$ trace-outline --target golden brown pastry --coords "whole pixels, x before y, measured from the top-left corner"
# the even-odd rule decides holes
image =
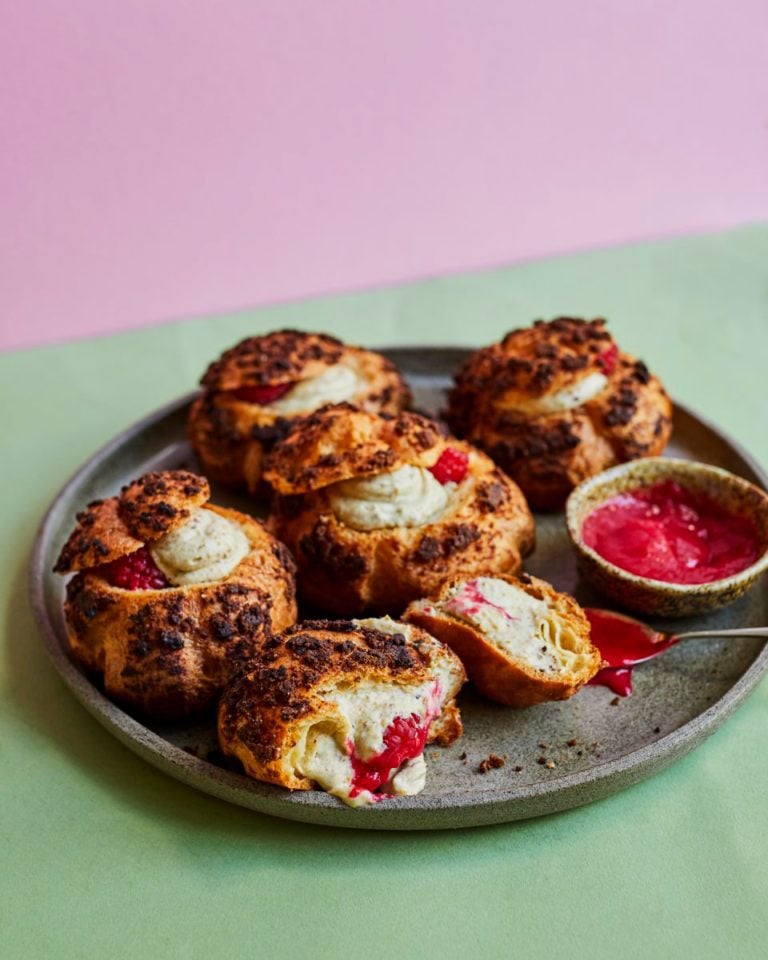
[[[422,749],[426,743],[451,744],[463,731],[455,698],[466,678],[461,662],[451,651],[419,628],[385,618],[356,621],[312,621],[300,623],[267,642],[245,669],[225,690],[219,706],[219,742],[224,753],[239,758],[249,776],[295,790],[307,790],[317,785],[352,806],[368,804],[392,795],[412,795],[423,789],[426,772]]]
[[[276,491],[270,523],[272,531],[289,546],[298,562],[300,589],[309,604],[346,617],[367,609],[397,613],[411,600],[437,589],[446,579],[483,571],[518,572],[522,557],[533,549],[535,534],[532,516],[518,487],[498,470],[487,456],[467,444],[443,436],[435,421],[410,412],[389,419],[341,405],[322,409],[296,425],[271,453],[264,476]]]
[[[407,608],[403,619],[424,629],[449,646],[460,658],[477,689],[488,699],[510,706],[523,707],[548,701],[567,699],[580,689],[601,667],[601,653],[590,643],[590,625],[582,609],[570,595],[556,592],[548,583],[524,574],[518,579],[507,576],[482,576],[467,580],[458,579],[446,583],[433,598],[416,601]]]
[[[209,706],[233,671],[251,656],[271,630],[280,631],[296,621],[294,562],[287,549],[267,532],[262,523],[241,513],[209,504],[209,487],[206,479],[184,471],[149,473],[125,487],[119,496],[92,502],[77,518],[77,525],[60,554],[54,570],[62,574],[77,572],[67,584],[65,614],[72,654],[87,669],[103,673],[105,690],[109,696],[154,717],[177,719]]]
[[[410,394],[395,366],[381,354],[344,344],[331,336],[290,330],[282,330],[262,336],[247,338],[226,352],[209,367],[202,379],[203,392],[191,408],[188,426],[189,439],[207,475],[217,482],[254,493],[266,492],[261,483],[263,459],[276,440],[284,435],[296,419],[326,404],[344,401],[374,412],[396,413],[409,404]]]
[[[531,327],[510,332],[501,342],[475,352],[461,367],[449,399],[448,422],[455,433],[485,450],[520,486],[532,507],[545,510],[560,509],[571,490],[581,481],[617,463],[662,453],[670,437],[672,406],[659,380],[649,372],[644,363],[620,351],[605,327],[605,321],[561,317],[550,322],[538,321]]]

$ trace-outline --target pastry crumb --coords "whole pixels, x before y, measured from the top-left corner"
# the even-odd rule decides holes
[[[611,707],[612,706],[618,706],[620,702],[620,700],[619,696],[615,696],[610,702]]]
[[[493,769],[497,769],[503,767],[506,761],[503,757],[495,754],[491,754],[478,765],[477,772],[484,774]]]

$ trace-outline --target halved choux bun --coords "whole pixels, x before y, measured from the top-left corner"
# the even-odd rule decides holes
[[[519,578],[495,575],[446,582],[434,598],[415,601],[406,610],[403,619],[423,628],[449,646],[462,660],[470,678],[480,693],[492,701],[515,707],[525,707],[544,702],[569,698],[598,672],[602,658],[590,640],[590,625],[583,610],[571,596],[556,591],[544,581],[525,575]]]
[[[385,618],[357,621],[311,621],[298,624],[264,644],[239,677],[230,682],[220,701],[218,729],[221,751],[240,760],[248,776],[296,791],[321,787],[352,806],[371,803],[390,795],[411,795],[423,789],[426,770],[423,757],[424,744],[434,742],[447,745],[461,735],[462,725],[455,699],[467,676],[459,660],[449,649],[417,627]]]
[[[662,453],[671,434],[671,403],[658,379],[650,373],[643,362],[620,351],[605,327],[605,321],[561,317],[550,322],[538,321],[531,327],[510,332],[502,341],[473,353],[458,371],[449,399],[448,422],[455,433],[485,450],[520,486],[534,509],[560,509],[569,493],[579,482],[617,463]]]
[[[276,491],[269,527],[292,551],[298,563],[300,589],[305,599],[316,608],[346,617],[368,610],[397,613],[413,599],[437,589],[445,580],[482,571],[518,572],[522,558],[533,549],[535,537],[533,518],[519,489],[481,452],[463,442],[444,437],[434,420],[412,413],[386,418],[339,405],[322,409],[296,425],[271,453],[264,476]]]
[[[191,408],[188,425],[189,440],[207,475],[221,484],[255,493],[266,492],[261,483],[264,457],[276,440],[285,434],[296,419],[328,403],[347,401],[372,412],[396,413],[410,402],[410,393],[395,366],[386,358],[375,352],[347,345],[328,335],[282,330],[260,336],[247,338],[226,352],[209,367],[202,379],[203,392]]]
[[[145,714],[166,719],[178,719],[206,708],[215,699],[225,682],[274,630],[279,631],[296,621],[294,563],[287,549],[267,532],[262,523],[242,513],[210,505],[207,480],[181,470],[148,474],[124,488],[119,496],[91,503],[77,518],[77,526],[63,548],[55,568],[58,573],[76,573],[66,587],[65,616],[72,655],[84,668],[103,673],[105,691],[110,697]]]

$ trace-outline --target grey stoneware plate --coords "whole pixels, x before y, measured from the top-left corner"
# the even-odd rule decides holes
[[[416,797],[387,800],[365,809],[351,809],[323,792],[289,792],[248,778],[224,766],[217,750],[213,715],[192,724],[170,726],[144,722],[112,703],[69,658],[62,612],[64,580],[50,571],[77,513],[91,499],[112,495],[125,482],[151,469],[198,467],[185,440],[185,419],[191,397],[185,397],[129,428],[89,460],[62,489],[43,520],[34,548],[31,566],[31,597],[44,640],[55,667],[77,698],[117,739],[155,766],[191,786],[234,803],[283,818],[338,827],[389,830],[460,828],[528,818],[560,811],[600,799],[662,770],[711,734],[748,695],[768,667],[768,649],[757,639],[702,640],[683,644],[635,670],[633,695],[619,700],[605,687],[587,686],[570,700],[517,711],[487,703],[465,688],[460,699],[466,734],[450,748],[427,748],[428,777],[425,791]],[[765,488],[768,479],[755,462],[718,430],[678,405],[669,455],[715,463]],[[589,605],[610,606],[579,581],[562,514],[537,516],[538,546],[525,568]],[[439,411],[451,374],[468,352],[449,348],[411,348],[385,351],[409,378],[418,409]],[[707,617],[673,621],[652,620],[654,627],[674,630],[768,625],[768,602],[764,581],[735,604]],[[256,512],[248,501],[214,489],[213,501]],[[477,766],[492,753],[507,758],[504,766],[482,774]]]

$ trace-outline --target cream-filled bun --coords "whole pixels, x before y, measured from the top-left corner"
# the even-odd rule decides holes
[[[280,631],[296,621],[294,563],[287,549],[266,531],[264,525],[243,513],[210,505],[208,481],[184,470],[150,473],[124,487],[120,495],[89,504],[77,518],[77,525],[62,550],[55,571],[75,574],[66,585],[65,615],[72,654],[85,668],[102,673],[107,695],[148,715],[175,720],[206,708],[216,697],[224,683],[273,631]]]
[[[226,352],[209,367],[202,379],[203,392],[191,408],[188,427],[190,441],[208,476],[221,483],[253,493],[263,493],[262,476],[264,457],[277,439],[285,434],[295,420],[327,404],[347,402],[366,410],[395,414],[410,402],[410,394],[401,376],[390,360],[375,352],[347,345],[328,335],[282,330],[261,336],[247,338]]]
[[[538,321],[531,327],[510,332],[502,341],[472,353],[460,369],[449,398],[448,422],[456,433],[486,451],[520,486],[533,508],[560,509],[571,490],[581,481],[617,463],[662,453],[671,433],[672,406],[662,386],[641,361],[621,351],[605,328],[605,321],[561,317],[550,322]]]
[[[420,628],[384,618],[353,621],[313,621],[300,623],[267,642],[239,676],[224,690],[219,709],[219,740],[222,751],[240,760],[248,776],[294,790],[323,789],[351,806],[366,805],[388,797],[413,795],[424,788],[426,773],[423,750],[426,743],[450,744],[463,732],[455,698],[467,676],[456,655]]]
[[[596,674],[601,664],[600,652],[590,643],[590,625],[582,609],[571,596],[556,591],[544,581],[525,575],[518,579],[506,576],[488,575],[450,581],[433,597],[412,602],[402,618],[423,628],[451,647],[460,658],[478,691],[489,699],[509,706],[525,707],[538,703],[569,698]]]
[[[519,489],[484,454],[465,443],[444,436],[434,421],[411,412],[388,418],[340,405],[324,408],[296,424],[270,454],[264,475],[276,492],[269,527],[292,551],[298,562],[300,591],[313,607],[346,617],[366,611],[397,612],[413,599],[438,588],[447,578],[487,571],[517,573],[523,557],[534,547],[533,518]]]

